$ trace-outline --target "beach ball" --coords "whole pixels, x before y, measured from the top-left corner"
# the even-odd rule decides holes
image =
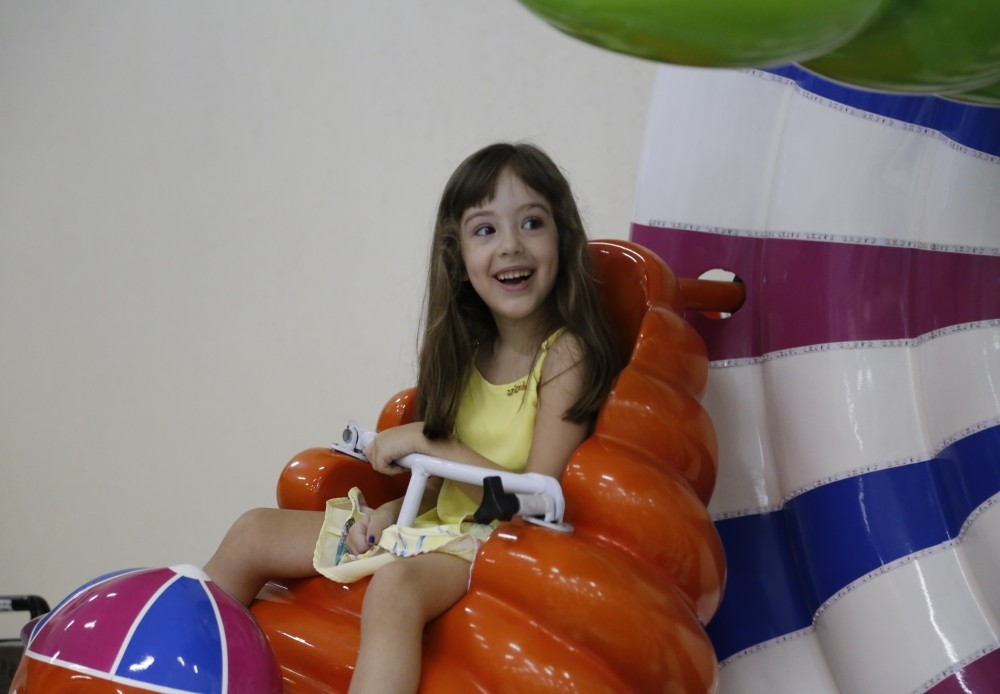
[[[77,590],[33,626],[27,639],[24,656],[12,685],[11,694],[57,694],[61,692],[159,692],[176,694],[281,694],[281,675],[267,641],[250,612],[213,583],[199,568],[187,565],[122,571],[100,577]]]

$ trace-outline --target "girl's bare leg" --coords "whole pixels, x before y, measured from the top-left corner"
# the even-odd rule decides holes
[[[324,512],[265,508],[258,508],[244,513],[232,526],[213,556],[204,567],[205,572],[222,588],[242,603],[249,604],[267,581],[273,578],[299,578],[316,574],[312,561],[314,549],[324,518]]]
[[[355,693],[389,692],[396,694],[417,691],[420,677],[423,633],[425,625],[457,602],[467,591],[470,568],[468,561],[443,553],[430,553],[391,562],[376,571],[366,592],[362,610],[361,640],[359,654],[349,691]]]

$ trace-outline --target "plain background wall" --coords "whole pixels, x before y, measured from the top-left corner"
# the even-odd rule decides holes
[[[415,380],[414,359],[429,236],[438,196],[450,171],[469,153],[495,139],[526,139],[543,146],[568,173],[593,237],[627,238],[654,65],[592,48],[558,33],[513,0],[264,1],[8,0],[0,4],[0,561],[0,593],[38,593],[54,604],[81,583],[113,569],[205,562],[232,520],[247,507],[274,504],[274,487],[283,464],[298,450],[332,441],[349,418],[372,426],[385,400]],[[3,616],[0,636],[15,636],[25,615]]]

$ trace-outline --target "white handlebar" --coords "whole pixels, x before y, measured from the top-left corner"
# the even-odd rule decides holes
[[[394,462],[399,466],[411,470],[411,477],[397,522],[403,526],[411,526],[418,512],[428,477],[433,476],[460,482],[482,486],[486,477],[500,477],[504,492],[517,494],[521,505],[520,513],[527,521],[564,532],[571,532],[573,528],[563,522],[565,503],[559,481],[553,477],[536,473],[516,473],[482,468],[414,453],[405,456]],[[363,452],[375,437],[376,432],[362,429],[352,421],[343,432],[343,443],[333,443],[332,448],[367,462]],[[534,516],[543,515],[543,519]]]

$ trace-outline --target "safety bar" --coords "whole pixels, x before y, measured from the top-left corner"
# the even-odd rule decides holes
[[[431,476],[482,486],[486,478],[499,478],[504,492],[517,495],[520,515],[528,522],[562,532],[572,532],[572,526],[563,522],[565,503],[560,484],[556,478],[538,473],[515,473],[484,468],[445,460],[422,454],[412,453],[394,462],[399,466],[411,470],[411,476],[397,522],[403,526],[411,526],[416,517],[425,490],[427,479]],[[367,462],[363,452],[375,437],[377,432],[363,429],[354,422],[349,422],[343,433],[343,443],[332,443],[332,448]]]

